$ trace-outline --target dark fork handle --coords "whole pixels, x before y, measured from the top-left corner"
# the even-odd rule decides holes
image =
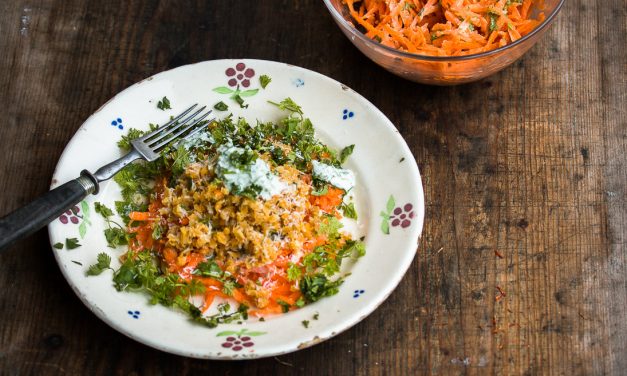
[[[91,178],[87,172],[83,172],[79,178],[70,181],[44,194],[28,204],[16,210],[0,219],[0,251],[4,250],[10,245],[16,241],[29,236],[49,223],[76,204],[92,192],[97,191],[97,182]]]

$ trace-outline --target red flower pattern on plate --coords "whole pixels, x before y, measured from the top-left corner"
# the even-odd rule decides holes
[[[255,71],[251,68],[247,68],[244,63],[240,62],[235,65],[235,67],[230,67],[226,69],[225,74],[229,77],[231,77],[228,82],[228,86],[235,87],[239,85],[245,88],[249,87],[251,83],[251,79],[255,76]]]
[[[407,228],[411,225],[411,221],[414,217],[413,206],[410,202],[401,207],[396,207],[390,217],[392,227],[396,227],[399,226],[403,228]]]

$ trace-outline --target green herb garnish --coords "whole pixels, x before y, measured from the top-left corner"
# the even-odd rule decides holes
[[[95,276],[101,274],[104,270],[109,269],[114,270],[110,268],[111,258],[109,255],[103,252],[97,255],[97,263],[90,266],[89,267],[85,275],[91,276]]]
[[[263,89],[265,89],[267,85],[271,82],[272,79],[267,75],[261,75],[259,79],[260,80],[260,84]]]
[[[56,249],[62,249],[64,248],[64,244],[60,242],[58,242],[53,245],[53,247]]]
[[[304,320],[303,319],[302,324],[305,328],[308,328],[309,326],[309,322],[308,320]]]
[[[358,218],[356,210],[353,202],[351,202],[347,204],[346,203],[342,203],[341,207],[344,217],[357,220]]]
[[[339,158],[339,161],[342,165],[347,159],[353,152],[355,145],[353,144],[354,145],[350,145],[341,150]]]
[[[219,111],[226,111],[228,110],[228,106],[229,105],[225,104],[222,100],[214,105],[214,109],[218,110]]]
[[[66,238],[65,243],[66,248],[69,250],[71,250],[80,247],[81,245],[78,240],[77,238]]]
[[[162,100],[160,100],[157,104],[157,108],[162,110],[171,109],[171,106],[170,101],[168,98],[164,96]]]

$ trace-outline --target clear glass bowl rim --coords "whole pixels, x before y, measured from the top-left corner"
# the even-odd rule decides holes
[[[351,32],[366,43],[386,50],[397,57],[401,57],[429,61],[459,61],[470,60],[483,57],[487,57],[509,49],[521,44],[530,39],[551,24],[553,20],[559,12],[566,0],[559,0],[559,2],[551,14],[547,16],[543,22],[531,32],[515,42],[511,43],[493,50],[476,54],[457,56],[438,56],[424,55],[401,51],[381,44],[367,37],[347,21],[335,8],[331,3],[331,0],[323,0],[326,6],[336,21],[340,23],[345,27],[351,30]]]

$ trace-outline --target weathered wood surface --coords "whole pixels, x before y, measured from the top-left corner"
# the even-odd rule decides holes
[[[450,88],[428,87],[407,82],[386,73],[361,55],[339,31],[320,1],[160,1],[16,0],[0,2],[0,100],[4,113],[0,134],[0,212],[5,213],[45,191],[60,153],[81,123],[111,96],[140,79],[170,68],[207,59],[246,57],[277,60],[313,69],[347,84],[373,102],[395,123],[409,144],[421,169],[426,195],[427,216],[422,242],[412,267],[396,291],[375,313],[347,332],[307,350],[275,358],[236,363],[193,360],[162,353],[128,339],[97,319],[75,296],[57,268],[44,230],[0,256],[0,374],[36,375],[155,374],[315,374],[338,375],[367,374],[492,374],[621,375],[627,371],[627,112],[626,2],[619,0],[602,1],[570,0],[546,37],[513,67],[478,83]]]

